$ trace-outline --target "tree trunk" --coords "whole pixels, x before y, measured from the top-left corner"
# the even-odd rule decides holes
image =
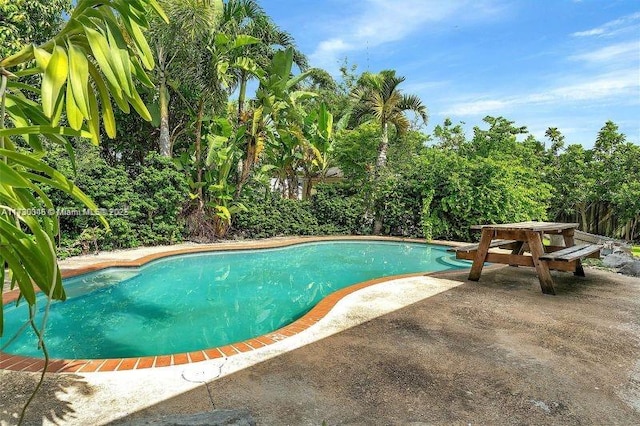
[[[382,130],[381,141],[378,150],[378,156],[376,164],[376,176],[379,175],[381,170],[385,167],[387,162],[388,140],[388,125],[386,122],[382,124]]]
[[[375,169],[375,179],[379,178],[382,171],[386,166],[387,161],[388,141],[388,124],[384,121],[382,124],[382,130],[381,141],[378,150],[378,156]],[[374,223],[373,232],[375,236],[381,234],[383,226],[383,217],[382,212],[375,210],[376,199],[372,200],[374,212]]]
[[[588,225],[587,216],[586,206],[585,203],[581,203],[578,205],[579,211],[579,212],[582,224],[582,230],[585,232],[593,232],[589,229]]]
[[[249,160],[249,149],[251,142],[251,136],[249,132],[245,133],[246,147],[246,159],[240,158],[237,165],[238,179],[234,196],[235,200],[239,198],[243,188],[248,179],[250,165]],[[238,100],[237,121],[238,126],[246,123],[243,117],[244,111],[244,105],[246,97],[247,76],[245,71],[241,70]]]
[[[246,144],[246,153],[245,151],[246,158],[243,160],[242,158],[238,160],[238,179],[234,196],[236,199],[239,198],[244,186],[248,181],[256,159],[256,142],[251,134],[245,134]]]
[[[203,191],[201,183],[202,179],[201,143],[202,127],[202,122],[204,106],[204,99],[205,98],[201,97],[198,108],[195,130],[195,166],[197,170],[197,183],[198,187],[197,191],[201,206],[203,206],[204,201],[203,198]]]
[[[172,155],[169,126],[169,98],[168,89],[166,85],[166,80],[163,73],[160,78],[159,97],[160,119],[160,129],[159,146],[161,155],[170,158]]]
[[[245,70],[241,71],[240,80],[239,92],[238,101],[238,114],[237,121],[239,125],[242,121],[242,117],[244,110],[244,103],[246,98],[247,76]]]

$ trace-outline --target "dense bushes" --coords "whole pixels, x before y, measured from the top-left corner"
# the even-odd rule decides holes
[[[338,183],[336,184],[320,184],[315,187],[316,193],[312,196],[310,208],[318,223],[329,233],[352,234],[356,235],[368,233],[370,225],[366,224],[365,213],[365,201],[363,196],[359,190],[355,186],[344,183]]]
[[[181,207],[188,195],[188,187],[182,174],[176,170],[171,161],[153,153],[148,154],[143,164],[128,172],[121,166],[110,166],[100,156],[97,148],[87,145],[81,145],[77,150],[76,168],[75,173],[68,158],[62,150],[52,149],[48,161],[68,176],[102,209],[110,226],[108,234],[97,218],[85,212],[85,206],[57,190],[47,190],[54,204],[65,209],[60,216],[61,239],[59,252],[61,256],[80,254],[96,248],[103,250],[134,247],[141,245],[153,245],[174,243],[182,240],[184,225],[180,218]]]
[[[177,170],[171,160],[153,152],[145,157],[143,165],[136,168],[132,174],[132,190],[135,195],[130,208],[130,216],[140,244],[145,245],[171,244],[182,240],[184,229],[184,223],[180,218],[182,206],[188,198],[189,187],[183,174]]]
[[[553,216],[549,219],[585,220],[591,206],[607,203],[615,206],[622,220],[632,224],[625,233],[636,236],[637,218],[637,183],[632,179],[625,181],[628,176],[636,176],[639,149],[629,144],[617,144],[607,151],[598,146],[593,152],[571,146],[562,154],[553,156],[531,138],[520,144],[505,135],[503,142],[510,147],[507,154],[491,145],[477,142],[496,140],[478,130],[474,141],[426,148],[417,142],[406,149],[402,156],[394,146],[388,167],[377,177],[366,174],[366,161],[358,166],[359,173],[346,173],[349,177],[340,183],[317,184],[309,200],[285,199],[269,191],[265,185],[247,186],[242,204],[247,208],[234,216],[230,238],[261,238],[289,235],[371,234],[374,217],[382,218],[382,235],[455,240],[471,240],[470,225],[547,219],[548,211]],[[180,242],[186,234],[180,208],[188,199],[188,184],[170,160],[153,153],[149,154],[142,165],[131,166],[129,170],[107,164],[94,147],[84,145],[78,148],[76,182],[100,207],[122,215],[108,215],[111,231],[108,236],[94,216],[61,216],[63,253],[74,254],[92,249],[94,241],[100,249],[109,249]],[[600,190],[600,204],[595,204],[592,187],[602,186],[615,174],[610,170],[618,170],[616,192]],[[49,159],[68,176],[74,174],[64,152],[55,150]],[[84,207],[55,191],[50,191],[55,205],[79,210]],[[508,135],[520,129],[510,129],[510,122],[498,121],[496,125]],[[582,207],[582,217],[565,217]],[[606,168],[611,163],[624,160],[628,162]]]
[[[335,185],[321,184],[315,187],[316,192],[310,200],[297,200],[282,198],[277,194],[271,194],[264,197],[243,200],[243,204],[247,207],[247,211],[237,213],[233,221],[232,236],[238,238],[262,238],[289,235],[320,235],[343,234],[360,234],[368,232],[364,219],[364,204],[361,197],[354,188],[348,185],[334,184]]]
[[[425,156],[416,171],[415,181],[423,181],[425,198],[422,207],[422,225],[428,237],[440,239],[463,240],[470,240],[469,226],[474,224],[491,223],[504,223],[531,220],[544,220],[550,196],[550,186],[542,182],[538,174],[533,170],[517,163],[513,160],[501,160],[490,158],[478,157],[471,159],[460,156],[455,153],[432,149]]]
[[[246,238],[262,238],[286,235],[312,235],[320,233],[317,219],[312,215],[309,202],[282,198],[277,194],[269,194],[263,199],[242,201],[247,210],[238,212],[234,218],[232,226],[231,235],[235,237]]]

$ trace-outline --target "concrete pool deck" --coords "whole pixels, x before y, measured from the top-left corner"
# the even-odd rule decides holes
[[[260,424],[327,424],[488,423],[566,424],[640,424],[640,280],[591,269],[584,280],[567,274],[558,274],[559,296],[546,296],[530,289],[536,273],[526,268],[501,267],[485,271],[479,283],[466,282],[466,272],[409,278],[376,284],[345,296],[321,321],[292,337],[254,351],[198,363],[142,370],[102,373],[51,374],[27,415],[28,424],[52,423],[63,424],[149,424],[167,414],[206,411],[215,408],[247,408]],[[38,377],[36,373],[1,371],[0,421],[11,425]]]

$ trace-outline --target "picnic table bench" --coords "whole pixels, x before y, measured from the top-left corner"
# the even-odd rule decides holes
[[[555,294],[553,280],[549,271],[556,270],[573,272],[576,276],[585,276],[581,260],[591,257],[599,257],[603,245],[593,244],[585,244],[575,245],[573,236],[578,223],[521,222],[515,223],[492,225],[476,225],[471,228],[482,232],[480,243],[455,247],[449,250],[456,252],[456,259],[472,260],[473,264],[469,274],[469,279],[475,281],[479,280],[483,266],[485,262],[507,264],[513,266],[526,266],[535,268],[539,279],[540,288],[544,294]],[[543,241],[543,235],[555,235],[562,235],[564,242],[564,246],[544,246]],[[501,249],[499,252],[489,251],[494,248]]]

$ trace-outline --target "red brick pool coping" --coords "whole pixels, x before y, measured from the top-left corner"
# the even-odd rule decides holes
[[[167,355],[106,359],[54,359],[49,361],[46,371],[57,373],[74,373],[107,372],[154,368],[192,363],[230,356],[259,349],[300,333],[320,321],[344,297],[361,289],[384,282],[404,278],[430,275],[432,273],[415,273],[375,279],[352,285],[332,293],[323,299],[305,315],[292,323],[277,330],[254,338],[224,346],[190,352]],[[152,254],[130,261],[113,261],[97,263],[92,265],[63,271],[62,276],[66,278],[111,267],[139,267],[154,260],[177,255],[215,251],[248,250],[283,247],[310,242],[349,240],[365,240],[428,243],[438,245],[455,245],[456,243],[387,237],[366,237],[317,237],[262,241],[242,245],[230,244],[209,245],[172,250]],[[39,372],[45,368],[44,359],[7,354],[0,351],[0,369],[16,371]],[[20,291],[14,290],[3,294],[4,305],[17,300]]]

